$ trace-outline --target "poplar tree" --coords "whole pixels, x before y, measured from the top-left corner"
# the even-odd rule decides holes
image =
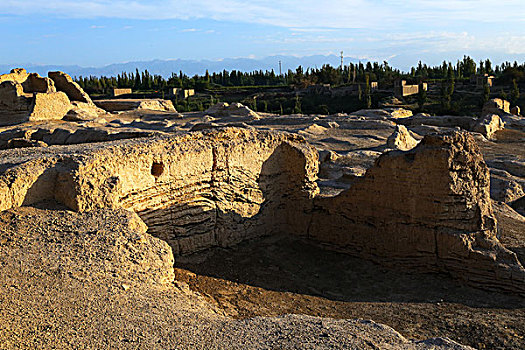
[[[482,105],[483,106],[490,98],[490,87],[486,82],[483,87]]]
[[[520,98],[520,93],[518,85],[516,79],[513,79],[512,84],[513,84],[511,92],[511,103],[515,104],[517,103],[519,98]]]
[[[418,100],[418,106],[420,110],[422,109],[427,100],[427,92],[424,88],[423,90],[423,84],[420,84],[419,87],[417,102]]]
[[[365,89],[364,93],[365,97],[366,108],[370,110],[372,102],[371,97],[371,93],[370,80],[369,75],[366,75],[365,78]]]

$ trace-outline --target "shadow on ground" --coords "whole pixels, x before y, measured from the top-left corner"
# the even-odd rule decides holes
[[[494,307],[517,308],[525,306],[524,299],[515,296],[485,291],[465,286],[446,275],[415,273],[405,270],[386,268],[368,261],[343,254],[323,249],[316,245],[293,237],[279,236],[260,239],[243,243],[234,248],[228,249],[217,248],[207,252],[177,259],[177,267],[188,270],[196,274],[221,279],[278,292],[288,292],[321,297],[335,301],[356,302],[384,302],[421,303],[450,302],[463,304],[472,307]]]

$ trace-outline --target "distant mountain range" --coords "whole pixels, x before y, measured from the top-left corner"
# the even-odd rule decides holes
[[[134,72],[137,68],[140,72],[146,69],[152,74],[161,75],[165,77],[171,76],[172,72],[178,73],[180,71],[190,76],[197,74],[203,75],[207,69],[210,73],[225,70],[230,71],[235,70],[247,72],[257,70],[273,70],[279,74],[279,61],[281,61],[283,73],[290,69],[294,70],[300,65],[306,68],[319,68],[324,64],[329,64],[335,67],[340,65],[340,57],[333,55],[315,55],[313,56],[298,57],[290,56],[272,56],[261,59],[241,58],[229,58],[218,61],[206,60],[185,60],[181,59],[167,60],[158,60],[118,63],[100,67],[83,67],[76,65],[50,65],[18,64],[12,65],[0,64],[0,74],[8,73],[13,68],[20,67],[25,68],[30,72],[36,72],[42,75],[47,75],[47,71],[62,71],[67,73],[72,76],[115,76],[123,72]],[[357,62],[357,59],[345,58],[345,64],[352,62]]]

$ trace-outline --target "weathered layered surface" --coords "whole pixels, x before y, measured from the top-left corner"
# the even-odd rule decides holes
[[[67,123],[60,121],[52,123],[33,123],[28,127],[20,126],[6,129],[0,133],[0,149],[23,147],[34,147],[52,145],[67,145],[109,141],[152,136],[153,132],[130,127],[123,127],[115,128],[106,126],[107,124],[92,123],[81,125],[74,123]]]
[[[96,210],[84,213],[73,212],[51,202],[34,207],[24,207],[1,212],[0,219],[0,349],[107,349],[247,349],[290,348],[307,343],[318,349],[374,349],[378,347],[402,349],[470,349],[445,338],[422,341],[408,340],[390,327],[370,321],[356,320],[337,320],[303,316],[261,317],[245,320],[237,320],[223,316],[221,310],[208,303],[202,296],[191,291],[185,283],[174,281],[173,256],[170,247],[164,242],[145,233],[145,227],[136,214],[123,210]]]
[[[525,292],[525,271],[514,254],[503,247],[496,238],[496,223],[490,202],[488,169],[473,138],[466,133],[427,136],[419,146],[408,152],[394,151],[382,155],[363,177],[356,176],[348,189],[337,196],[314,198],[317,193],[318,154],[300,137],[287,134],[232,128],[214,130],[140,140],[131,140],[85,146],[60,147],[43,151],[4,151],[0,188],[0,210],[34,203],[47,199],[54,199],[77,211],[88,211],[103,208],[124,208],[137,212],[148,226],[148,232],[167,241],[173,247],[175,255],[184,255],[215,246],[227,247],[250,238],[281,233],[305,236],[349,253],[384,263],[393,263],[430,271],[445,271],[476,285]]]
[[[316,199],[313,220],[308,234],[312,239],[329,244],[348,253],[398,265],[407,265],[425,270],[446,271],[473,284],[516,291],[525,292],[525,271],[514,254],[503,247],[496,238],[496,223],[490,202],[488,169],[473,138],[465,133],[453,133],[446,135],[427,136],[417,148],[407,152],[389,152],[380,157],[374,167],[370,168],[364,177],[354,183],[350,189],[333,198]]]
[[[270,132],[258,132],[229,128],[221,131],[198,133],[139,141],[130,141],[83,148],[79,146],[64,149],[55,154],[22,160],[20,165],[12,167],[1,176],[5,186],[0,186],[2,209],[33,203],[44,199],[53,198],[76,210],[83,211],[101,208],[124,208],[138,212],[148,226],[150,233],[161,237],[172,245],[176,254],[190,253],[217,245],[228,246],[248,238],[275,233],[305,232],[307,228],[306,212],[316,191],[317,152],[298,137]]]
[[[24,69],[14,69],[8,74],[0,76],[0,125],[5,125],[14,124],[26,121],[33,121],[55,119],[61,119],[71,108],[70,101],[65,93],[57,90],[53,81],[49,78],[40,77],[37,73],[28,74]]]
[[[99,100],[93,101],[97,106],[109,112],[127,111],[132,110],[139,109],[161,111],[172,112],[176,112],[176,111],[171,100],[155,99],[112,99],[108,100]]]
[[[70,207],[80,210],[88,210],[94,207],[119,206],[138,212],[149,227],[149,232],[163,238],[173,246],[176,254],[190,253],[217,245],[228,246],[247,238],[289,230],[305,230],[305,225],[295,225],[296,212],[289,209],[291,202],[297,201],[295,209],[299,209],[315,187],[316,163],[316,153],[303,142],[296,138],[272,133],[257,133],[239,129],[227,129],[223,132],[199,133],[176,138],[125,146],[111,147],[93,155],[90,160],[79,166],[65,184],[64,193],[75,193],[74,197],[62,198]]]

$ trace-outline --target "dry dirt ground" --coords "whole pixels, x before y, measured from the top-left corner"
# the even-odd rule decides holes
[[[480,349],[525,349],[525,299],[520,297],[466,287],[445,275],[423,274],[380,266],[367,261],[324,249],[296,238],[278,236],[247,242],[230,249],[217,249],[176,260],[176,282],[163,287],[135,279],[144,274],[136,268],[134,250],[126,248],[127,240],[133,241],[115,213],[86,216],[47,203],[36,207],[27,207],[0,213],[0,349],[50,349],[54,348],[103,349],[115,348],[156,349],[260,348],[265,349],[320,348],[376,349],[423,348],[421,344],[407,341],[391,329],[366,321],[352,321],[352,319],[371,320],[392,327],[407,338],[419,340],[435,337],[448,337],[460,343]],[[392,124],[378,129],[378,123],[356,127],[323,129],[312,126],[310,118],[298,122],[293,118],[279,118],[274,125],[271,119],[259,121],[257,128],[277,129],[300,133],[320,150],[336,150],[339,154],[380,149],[393,130]],[[525,218],[506,205],[495,202],[501,241],[525,263]],[[512,131],[498,132],[498,142],[487,142],[480,145],[487,161],[498,159],[525,159],[525,133]],[[354,166],[353,157],[347,157],[343,165]],[[107,260],[108,250],[115,256],[118,260]],[[328,317],[328,319],[311,318],[303,315]],[[191,117],[176,122],[185,125]],[[357,157],[356,164],[365,162]],[[130,112],[129,120],[137,116]]]
[[[0,349],[266,349],[403,349],[410,350],[453,349],[467,349],[447,339],[431,339],[421,342],[408,340],[392,328],[367,320],[352,320],[321,318],[303,315],[284,315],[279,317],[231,318],[221,309],[211,304],[201,295],[190,290],[187,284],[179,282],[159,283],[154,281],[171,270],[172,261],[161,261],[157,256],[166,257],[167,244],[130,228],[129,213],[122,211],[97,211],[83,214],[75,213],[55,203],[46,202],[35,206],[3,211],[0,215]]]
[[[525,348],[525,302],[522,298],[483,291],[464,286],[443,275],[420,274],[385,268],[363,260],[335,252],[324,250],[298,239],[283,236],[270,238],[244,243],[233,249],[219,249],[177,260],[176,278],[187,282],[192,290],[197,291],[228,314],[237,318],[283,315],[291,313],[344,319],[349,318],[370,319],[391,326],[407,338],[422,339],[433,337],[449,337],[463,344],[482,349],[516,349]]]
[[[525,349],[525,299],[516,296],[484,291],[464,286],[445,275],[421,274],[382,267],[376,264],[335,252],[326,250],[296,238],[281,236],[244,243],[233,249],[215,249],[209,252],[178,259],[176,273],[177,278],[188,283],[191,289],[202,294],[212,303],[233,317],[272,316],[292,313],[344,319],[349,318],[370,319],[391,326],[407,338],[420,339],[431,337],[449,337],[461,343],[480,349]],[[499,231],[501,242],[518,254],[520,261],[525,264],[525,218],[503,203],[493,202],[499,225]],[[497,143],[491,142],[481,146],[487,160],[504,157],[525,159],[523,144],[523,133],[501,132]]]

